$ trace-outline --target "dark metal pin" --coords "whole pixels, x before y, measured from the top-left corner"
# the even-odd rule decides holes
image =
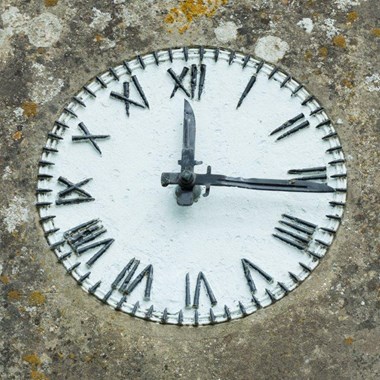
[[[214,313],[211,307],[209,311],[209,316],[210,324],[215,324],[216,322],[216,318]]]
[[[58,150],[54,148],[48,147],[47,148],[46,146],[42,148],[43,152],[50,153],[56,153],[60,152]]]
[[[134,84],[135,85],[138,92],[143,101],[143,102],[148,109],[149,109],[149,104],[144,92],[135,74],[131,78]]]
[[[145,63],[143,59],[140,55],[137,55],[137,60],[139,63],[142,69],[145,69],[146,65],[145,67]]]
[[[321,138],[324,140],[328,140],[326,139],[332,138],[337,136],[337,132],[333,132]]]
[[[131,75],[132,73],[132,71],[129,66],[128,62],[124,60],[123,62],[123,66],[124,66],[128,74]]]
[[[308,103],[314,100],[315,98],[315,96],[313,95],[308,96],[306,99],[304,99],[301,104],[301,105],[305,106]]]
[[[285,286],[285,284],[281,282],[277,282],[277,285],[283,290],[285,294],[288,294],[289,293],[289,289]]]
[[[112,287],[104,296],[101,301],[104,303],[107,303],[108,299],[109,299],[113,292],[113,291]]]
[[[295,96],[300,90],[304,88],[304,85],[301,84],[297,86],[294,91],[293,91],[291,96]]]
[[[314,110],[310,112],[310,116],[313,116],[325,110],[324,109],[323,107],[319,107]]]
[[[80,264],[82,263],[78,262],[76,263],[69,268],[68,267],[67,271],[70,275],[76,268],[80,266]]]
[[[311,273],[312,269],[305,264],[301,262],[299,262],[299,265],[306,271],[310,273]]]
[[[261,70],[264,65],[265,62],[262,60],[261,61],[257,63],[256,72],[257,75]]]
[[[154,309],[154,307],[152,304],[149,309],[147,311],[145,315],[145,318],[149,319],[152,318]]]
[[[54,233],[59,231],[61,229],[57,228],[53,228],[55,229],[51,229],[45,232],[44,235],[46,237]]]
[[[71,251],[69,251],[65,253],[58,257],[58,262],[62,262],[63,261],[67,258],[71,256],[73,252]]]
[[[333,147],[326,150],[326,153],[332,153],[339,150],[342,150],[342,146],[335,146],[337,147]]]
[[[239,301],[239,306],[240,310],[243,315],[243,316],[247,316],[248,314],[245,307],[242,303],[243,302]]]
[[[197,326],[199,325],[199,314],[198,310],[195,310],[194,313],[194,325]]]
[[[58,120],[53,123],[58,127],[66,129],[70,128],[69,127],[69,126],[60,121],[59,122]]]
[[[329,247],[330,245],[330,244],[323,241],[319,239],[315,239],[316,242],[324,247]]]
[[[63,111],[76,118],[78,117],[75,112],[70,109],[67,107],[66,106],[63,110]]]
[[[270,74],[268,75],[268,79],[270,79],[279,71],[279,67],[274,67]]]
[[[99,286],[101,285],[101,281],[100,280],[97,282],[92,286],[88,289],[89,294],[94,294]]]
[[[316,253],[309,250],[307,250],[306,253],[307,253],[315,259],[320,260],[323,256],[320,255]]]
[[[86,104],[79,98],[75,96],[71,98],[73,99],[72,100],[80,105],[84,107],[86,107]]]
[[[111,287],[112,289],[116,289],[119,283],[125,275],[130,268],[133,263],[135,259],[133,257],[121,271],[117,276],[113,282],[112,281]]]
[[[118,302],[115,308],[116,311],[120,311],[124,303],[126,302],[127,298],[124,294]]]
[[[178,316],[178,323],[179,325],[183,325],[183,314],[182,310],[180,310]]]
[[[42,223],[44,223],[52,220],[57,217],[54,215],[50,215],[48,216],[41,217],[39,222]]]
[[[318,227],[317,225],[300,218],[292,216],[288,214],[282,214],[282,217],[292,220],[296,222],[307,226],[314,229]]]
[[[48,138],[55,140],[63,140],[63,137],[59,136],[59,135],[52,132],[49,132],[48,134]]]
[[[107,84],[105,82],[100,76],[96,76],[95,78],[97,82],[102,86],[100,87],[107,88]]]
[[[136,315],[137,312],[140,306],[139,301],[137,301],[134,306],[131,312],[132,315]]]
[[[53,203],[51,202],[37,202],[36,205],[38,207],[47,207],[51,205]]]
[[[305,237],[298,235],[297,234],[280,227],[275,227],[275,231],[276,230],[294,238],[295,239],[306,245],[309,243],[310,239],[310,237],[305,238]]]
[[[266,293],[269,297],[272,302],[275,303],[277,300],[273,293],[268,289],[265,289]]]
[[[338,160],[334,160],[327,163],[330,165],[332,165],[344,163],[347,161],[344,159],[336,159]]]
[[[329,204],[334,207],[337,206],[345,206],[345,202],[342,202],[330,201]]]
[[[337,215],[326,215],[327,218],[339,221],[341,221],[341,217]]]
[[[167,323],[168,317],[168,312],[166,307],[163,312],[163,314],[161,318],[161,322],[164,324]]]
[[[286,225],[298,231],[306,234],[310,236],[314,233],[314,230],[312,230],[312,231],[295,224],[287,221],[281,220],[280,219],[279,223]]]
[[[334,174],[329,177],[333,178],[345,178],[347,177],[347,173],[341,173],[339,174]]]
[[[47,180],[53,178],[53,176],[48,174],[43,173],[39,173],[37,176],[38,179],[41,180]]]
[[[272,234],[273,236],[282,241],[300,250],[303,250],[307,247],[303,244],[297,243],[296,241],[289,239],[277,234]]]
[[[91,273],[90,271],[86,273],[78,278],[77,281],[78,284],[82,284],[90,275]]]
[[[90,89],[86,86],[83,86],[83,89],[90,95],[94,97],[96,97],[96,94]]]
[[[159,63],[159,59],[158,55],[156,51],[152,51],[154,52],[152,53],[155,61],[155,63],[158,67]]]
[[[63,243],[64,245],[66,241],[65,240],[61,240],[55,243],[51,244],[50,245],[50,249],[54,250],[55,249],[63,245]]]
[[[331,120],[327,119],[329,120],[326,120],[320,123],[315,127],[318,128],[319,128],[326,125],[330,125],[331,124]]]
[[[183,47],[183,52],[186,63],[188,60],[188,47]]]
[[[214,51],[214,61],[217,62],[219,57],[220,49],[218,48],[217,47]]]
[[[262,306],[258,299],[253,294],[252,296],[252,300],[255,304],[257,309],[263,308],[262,307]]]
[[[202,62],[204,57],[205,51],[204,47],[202,46],[200,46],[199,49],[199,54],[200,62]]]
[[[129,272],[119,288],[120,292],[125,292],[128,287],[129,283],[137,269],[140,263],[140,260],[138,260],[132,259],[128,264],[128,268]],[[130,263],[131,265],[130,267],[129,265]]]
[[[324,227],[320,227],[321,230],[327,232],[331,234],[335,234],[336,232],[335,230],[328,228]]]
[[[119,77],[114,68],[110,67],[109,69],[109,73],[112,75],[115,80],[119,81],[120,78]]]
[[[299,174],[313,172],[317,172],[326,171],[326,167],[324,166],[322,167],[314,167],[310,168],[292,169],[288,170],[288,174]]]
[[[236,56],[236,55],[235,51],[231,51],[229,56],[229,60],[228,62],[230,66],[233,62]]]
[[[242,68],[244,69],[247,65],[251,58],[251,57],[250,55],[246,55],[243,60]]]
[[[327,175],[325,174],[320,174],[322,175],[308,176],[304,176],[300,177],[292,178],[292,180],[300,180],[305,181],[310,180],[308,181],[315,180],[325,180],[327,179]]]
[[[40,166],[51,166],[55,165],[55,163],[48,161],[44,160],[40,160],[39,163]]]
[[[168,54],[170,62],[173,62],[173,53],[171,48],[168,49]]]
[[[224,314],[228,321],[232,320],[231,319],[231,314],[230,310],[226,304],[224,307],[224,313],[226,314]]]
[[[302,282],[301,281],[296,275],[291,272],[288,272],[288,273],[290,277],[294,282],[298,284],[298,283]]]
[[[292,78],[292,77],[288,75],[283,81],[280,86],[280,88],[283,88]]]
[[[124,101],[126,103],[132,104],[136,106],[141,108],[145,108],[144,105],[141,104],[137,102],[132,100],[125,96],[120,94],[113,91],[111,91],[110,96],[111,97]]]

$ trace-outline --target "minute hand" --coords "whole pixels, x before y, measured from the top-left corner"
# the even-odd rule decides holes
[[[235,187],[256,190],[276,191],[299,192],[310,192],[314,193],[331,192],[335,191],[333,188],[325,184],[302,180],[288,180],[272,179],[250,178],[232,177],[216,174],[196,174],[193,185],[214,186],[218,186]],[[166,186],[170,184],[179,184],[179,173],[162,173],[162,185]]]

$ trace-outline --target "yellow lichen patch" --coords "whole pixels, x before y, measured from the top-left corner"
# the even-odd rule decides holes
[[[102,35],[98,34],[96,34],[95,37],[95,41],[98,42],[98,43],[103,41],[104,39],[104,37]]]
[[[48,377],[42,373],[38,371],[32,370],[31,373],[31,379],[34,380],[48,380]]]
[[[354,341],[352,337],[348,337],[344,339],[344,343],[347,345],[352,345]]]
[[[341,48],[345,48],[346,46],[346,40],[344,36],[342,35],[338,35],[332,38],[334,39],[332,40],[334,45]]]
[[[22,137],[22,132],[20,131],[16,131],[12,136],[13,140],[17,141],[21,140],[23,136]]]
[[[306,61],[310,61],[312,59],[313,55],[313,53],[309,50],[307,50],[304,55]]]
[[[376,28],[372,29],[371,33],[376,37],[380,37],[380,28]]]
[[[322,58],[326,58],[328,55],[328,48],[326,47],[320,47],[319,50],[319,54]]]
[[[2,275],[0,277],[0,282],[6,285],[7,283],[8,285],[10,281],[8,276]]]
[[[46,298],[41,292],[35,291],[31,293],[28,298],[29,304],[33,305],[34,306],[39,306],[45,303],[46,299]]]
[[[29,102],[24,102],[22,105],[23,112],[25,116],[29,118],[31,117],[35,117],[37,113],[37,104],[33,102],[31,102],[27,101]]]
[[[11,292],[10,290],[7,296],[9,300],[16,301],[20,299],[21,297],[21,295],[19,291],[17,290],[12,290]]]
[[[347,88],[352,89],[354,86],[353,81],[349,79],[346,78],[342,80],[342,85]]]
[[[44,0],[45,6],[48,7],[56,6],[58,2],[58,0]]]
[[[178,6],[170,9],[169,13],[165,17],[164,22],[167,24],[173,24],[180,33],[184,33],[189,27],[192,22],[197,18],[203,16],[208,17],[212,17],[220,6],[225,5],[229,0],[180,0]]]
[[[357,20],[359,16],[357,12],[356,11],[352,11],[347,14],[347,20],[350,24],[351,23]]]
[[[34,354],[25,355],[23,356],[23,360],[28,363],[36,367],[41,365],[41,361],[37,355],[38,354],[32,353]]]

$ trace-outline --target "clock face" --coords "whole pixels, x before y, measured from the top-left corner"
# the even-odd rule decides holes
[[[160,51],[133,59],[98,76],[81,90],[63,110],[44,146],[38,174],[37,203],[43,228],[49,244],[67,270],[86,291],[117,310],[156,322],[185,325],[212,324],[242,317],[274,303],[296,287],[314,270],[332,242],[343,212],[346,188],[346,168],[340,141],[324,109],[302,84],[281,70],[257,59],[221,49],[197,48],[179,48]]]

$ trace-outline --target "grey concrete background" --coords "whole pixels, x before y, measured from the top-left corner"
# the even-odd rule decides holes
[[[0,0],[0,171],[1,181],[0,204],[0,286],[1,296],[0,377],[4,379],[179,379],[380,379],[380,344],[379,311],[380,302],[379,219],[379,121],[378,117],[380,82],[379,48],[380,36],[380,8],[377,0],[262,0],[218,1],[66,0]],[[275,62],[306,84],[328,110],[341,137],[348,160],[349,190],[344,222],[328,255],[305,283],[282,301],[245,319],[221,325],[198,328],[163,326],[134,319],[102,305],[84,293],[56,262],[55,256],[48,248],[34,208],[37,165],[47,133],[72,95],[98,73],[136,54],[167,47],[192,44],[218,45],[261,56]]]

